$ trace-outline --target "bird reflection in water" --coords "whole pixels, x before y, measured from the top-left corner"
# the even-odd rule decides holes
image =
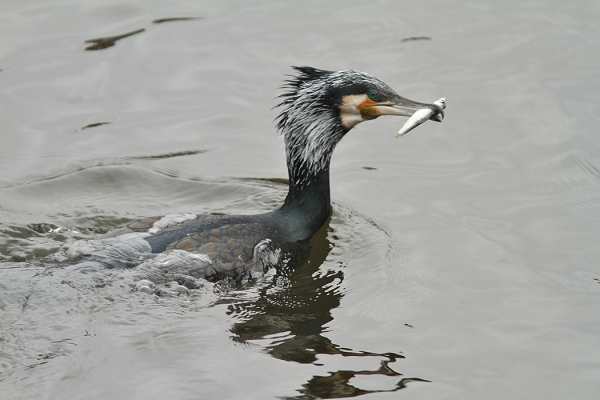
[[[301,395],[282,399],[305,399],[354,397],[377,392],[393,392],[403,389],[410,381],[430,382],[419,378],[401,378],[392,389],[362,389],[351,385],[350,380],[358,376],[380,375],[391,377],[399,377],[403,375],[391,368],[390,364],[406,357],[396,353],[376,353],[364,351],[355,351],[336,344],[322,334],[327,330],[326,325],[332,321],[332,310],[338,307],[344,294],[341,285],[344,275],[341,269],[327,271],[327,273],[316,273],[327,257],[333,245],[326,236],[331,231],[328,220],[312,239],[310,257],[308,261],[286,276],[276,276],[270,284],[260,289],[260,294],[257,299],[245,302],[233,299],[223,299],[222,302],[231,301],[228,313],[243,321],[234,324],[231,329],[233,341],[252,345],[261,340],[270,340],[264,351],[279,360],[322,366],[318,362],[319,355],[338,355],[344,357],[375,357],[381,359],[379,368],[374,370],[340,370],[329,372],[327,376],[313,375],[298,391]]]

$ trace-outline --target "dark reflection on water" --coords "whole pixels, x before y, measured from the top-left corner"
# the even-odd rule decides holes
[[[337,371],[325,377],[321,376],[314,376],[307,384],[303,385],[303,389],[298,391],[303,394],[299,396],[281,398],[286,400],[299,399],[338,398],[344,398],[355,397],[371,393],[390,392],[395,392],[399,390],[404,389],[409,382],[429,382],[429,381],[417,378],[403,378],[396,384],[396,388],[387,390],[365,390],[354,387],[348,383],[350,379],[358,375],[375,375],[398,376],[402,375],[392,370],[388,365],[389,362],[394,362],[396,358],[390,357],[390,360],[381,362],[381,367],[375,371],[349,371],[343,370]]]
[[[345,277],[341,270],[318,273],[320,267],[325,261],[333,246],[326,236],[330,229],[329,220],[311,240],[311,253],[308,261],[287,276],[277,276],[272,283],[261,289],[259,299],[249,302],[229,305],[229,315],[237,315],[246,320],[232,326],[231,331],[235,342],[244,343],[276,337],[264,350],[276,359],[306,364],[323,365],[318,362],[319,355],[337,355],[345,357],[374,357],[382,359],[379,368],[375,370],[344,370],[330,371],[328,376],[313,375],[298,391],[301,395],[284,399],[304,399],[353,397],[376,392],[393,392],[405,388],[407,383],[413,381],[430,382],[419,378],[404,378],[398,381],[394,389],[368,390],[358,388],[349,383],[352,378],[363,375],[403,376],[388,365],[406,357],[393,352],[379,353],[353,350],[334,343],[322,334],[327,330],[326,325],[333,320],[332,310],[339,307],[344,294],[340,287]]]

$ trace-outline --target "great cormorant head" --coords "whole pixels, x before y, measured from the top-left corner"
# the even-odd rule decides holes
[[[420,103],[402,97],[381,80],[363,72],[349,70],[345,71],[329,71],[321,70],[310,67],[293,67],[299,73],[287,82],[283,87],[290,90],[281,96],[284,99],[280,105],[301,107],[303,102],[309,102],[303,105],[317,106],[323,111],[329,111],[339,118],[339,122],[347,131],[361,122],[374,119],[382,115],[410,116],[419,109],[430,108],[436,112],[430,119],[441,122],[444,116],[442,108],[435,104]],[[289,111],[289,107],[280,115],[280,119]]]
[[[351,70],[341,71],[328,71],[307,67],[293,67],[298,73],[287,80],[283,87],[287,91],[279,97],[283,99],[279,105],[284,108],[279,115],[277,127],[285,140],[288,157],[288,167],[291,177],[308,173],[315,174],[328,167],[331,155],[335,146],[348,131],[361,122],[374,119],[382,115],[410,116],[418,110],[428,108],[434,111],[430,119],[440,121],[443,117],[443,110],[439,105],[421,103],[403,98],[382,81],[366,73]]]

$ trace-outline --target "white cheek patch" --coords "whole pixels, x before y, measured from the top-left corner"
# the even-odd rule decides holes
[[[362,94],[363,95],[351,95],[343,97],[343,102],[340,108],[340,115],[343,126],[347,129],[351,129],[359,123],[364,121],[358,109],[358,105],[362,103],[367,99],[366,95]]]

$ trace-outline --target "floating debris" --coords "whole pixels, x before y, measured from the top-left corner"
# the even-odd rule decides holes
[[[85,43],[94,43],[84,49],[86,50],[91,51],[99,50],[114,46],[116,41],[145,31],[146,29],[142,28],[137,30],[133,31],[120,35],[102,38],[90,39],[85,41]]]
[[[80,130],[84,130],[86,129],[95,127],[103,125],[110,124],[110,122],[99,122],[97,123],[93,123],[85,126],[80,129]]]
[[[428,40],[432,40],[432,38],[431,37],[423,36],[415,36],[411,37],[405,38],[400,41],[404,42],[411,41]]]
[[[167,22],[176,21],[185,21],[190,20],[203,19],[203,17],[175,17],[173,18],[164,18],[153,20],[152,22],[156,24]]]

